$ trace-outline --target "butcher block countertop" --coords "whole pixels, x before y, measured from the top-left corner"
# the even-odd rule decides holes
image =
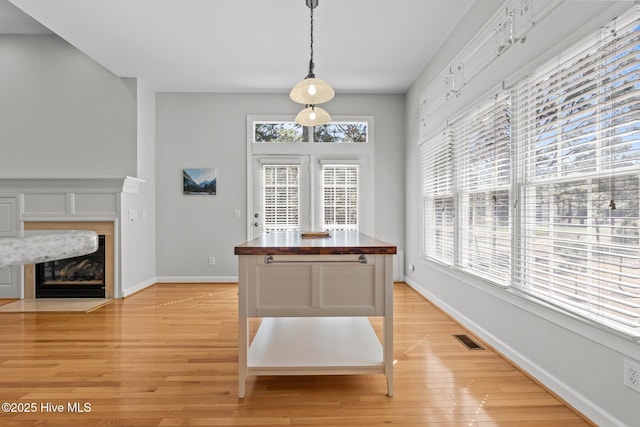
[[[332,255],[355,254],[379,254],[384,255],[397,253],[397,247],[364,234],[352,231],[330,231],[330,237],[324,237],[302,238],[300,231],[282,231],[266,233],[255,239],[236,246],[234,251],[234,255]]]

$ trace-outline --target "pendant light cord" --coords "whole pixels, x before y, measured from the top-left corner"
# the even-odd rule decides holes
[[[310,51],[309,72],[307,78],[313,78],[315,77],[314,72],[313,51],[313,10],[314,8],[312,4],[310,7]]]

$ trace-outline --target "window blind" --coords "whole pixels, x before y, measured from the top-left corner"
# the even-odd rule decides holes
[[[263,231],[289,230],[300,230],[299,214],[300,210],[299,203],[299,165],[293,164],[285,164],[283,165],[262,165],[263,181],[264,185],[263,194]]]
[[[358,230],[359,183],[359,177],[360,169],[359,165],[352,164],[348,165],[339,165],[323,164],[322,171],[323,213],[323,230]]]
[[[510,197],[511,179],[511,109],[509,92],[501,91],[483,102],[471,108],[458,118],[452,121],[451,126],[454,137],[455,168],[456,174],[456,192],[458,211],[458,265],[465,270],[498,284],[506,286],[510,284],[511,244]]]
[[[637,336],[640,332],[640,23],[638,10],[634,8],[588,39],[518,83],[514,89],[516,123],[518,143],[517,166],[521,172],[519,185],[520,221],[519,243],[515,255],[515,281],[519,288],[546,301],[598,322]]]
[[[453,175],[454,162],[453,153],[453,142],[448,128],[441,133],[420,144],[421,183],[422,201],[423,238],[422,247],[425,256],[446,264],[452,265],[454,261],[454,212]]]

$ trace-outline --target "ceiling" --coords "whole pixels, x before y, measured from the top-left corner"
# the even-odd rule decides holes
[[[309,58],[309,9],[302,0],[0,0],[0,33],[34,34],[55,33],[117,75],[145,79],[156,91],[217,92],[286,92],[307,74]],[[407,90],[476,0],[320,0],[314,12],[314,59],[316,76],[329,82],[338,93],[403,93]]]

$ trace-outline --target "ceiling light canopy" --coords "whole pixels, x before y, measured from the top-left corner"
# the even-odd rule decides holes
[[[319,104],[327,102],[333,98],[335,93],[331,86],[325,81],[316,78],[314,73],[313,50],[313,11],[318,5],[318,0],[306,0],[306,4],[310,10],[310,52],[309,69],[306,78],[296,84],[290,92],[290,98],[297,103],[304,104],[305,108],[296,117],[295,121],[304,126],[313,126],[325,124],[331,121],[330,115],[323,109],[315,106]]]

